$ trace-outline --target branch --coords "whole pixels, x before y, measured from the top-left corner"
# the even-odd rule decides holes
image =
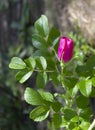
[[[94,119],[88,130],[92,130],[94,128],[95,124],[95,119]]]

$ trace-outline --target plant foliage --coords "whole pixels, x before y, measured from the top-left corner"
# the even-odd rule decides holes
[[[30,77],[33,73],[37,72],[37,77],[36,81],[37,89],[32,88],[32,86],[26,88],[24,95],[24,98],[27,103],[31,105],[34,105],[35,107],[30,113],[30,118],[34,120],[35,121],[42,121],[50,117],[51,120],[50,125],[54,130],[62,127],[66,129],[67,130],[87,130],[90,126],[90,122],[93,116],[92,110],[90,104],[90,97],[95,96],[95,91],[93,91],[95,84],[95,50],[86,44],[86,41],[81,38],[78,37],[72,33],[69,34],[69,38],[70,37],[75,41],[74,54],[72,60],[67,63],[64,63],[58,60],[57,53],[58,44],[60,36],[60,32],[55,28],[49,28],[48,21],[47,17],[45,15],[41,15],[41,17],[34,23],[35,30],[34,34],[32,36],[32,45],[34,46],[35,50],[32,56],[28,58],[23,60],[18,57],[13,57],[9,65],[10,69],[17,69],[18,71],[16,75],[17,80],[21,83],[23,83],[30,78]],[[45,88],[49,82],[52,82],[56,88],[60,90],[55,93],[47,92]],[[89,52],[93,54],[86,60],[86,56]]]

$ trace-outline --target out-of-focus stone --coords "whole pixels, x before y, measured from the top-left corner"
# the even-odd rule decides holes
[[[53,0],[54,12],[51,14],[55,13],[57,14],[55,18],[55,20],[58,24],[58,26],[60,30],[63,34],[67,34],[69,31],[73,31],[77,32],[77,24],[80,27],[81,31],[82,32],[84,37],[88,40],[88,42],[92,43],[93,42],[94,44],[95,36],[95,0]]]

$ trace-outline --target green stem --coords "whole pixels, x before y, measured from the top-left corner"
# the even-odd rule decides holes
[[[63,61],[60,62],[61,70],[61,82],[63,89],[64,87],[65,93],[65,102],[68,107],[69,105],[69,96],[68,89],[65,87],[63,79],[64,75],[63,74],[64,65]]]
[[[65,92],[65,100],[66,106],[71,107],[72,107],[72,102],[70,101],[74,99],[71,97],[71,92],[70,94],[69,88],[64,85],[64,79],[62,78],[66,78],[65,77],[63,73],[63,70],[65,65],[64,65],[63,61],[60,62],[61,70],[61,79],[62,87],[64,88]]]
[[[58,58],[57,54],[54,48],[52,48],[53,51],[58,61],[60,62]]]
[[[36,72],[43,72],[43,70],[35,69],[33,70]],[[54,72],[54,70],[45,70],[45,72]]]
[[[88,130],[92,130],[94,128],[95,124],[95,119],[94,119]]]

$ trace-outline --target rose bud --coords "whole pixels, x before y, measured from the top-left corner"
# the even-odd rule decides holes
[[[62,61],[66,62],[70,61],[73,55],[73,52],[74,44],[73,40],[67,37],[61,37],[59,42],[58,51],[58,59]]]

